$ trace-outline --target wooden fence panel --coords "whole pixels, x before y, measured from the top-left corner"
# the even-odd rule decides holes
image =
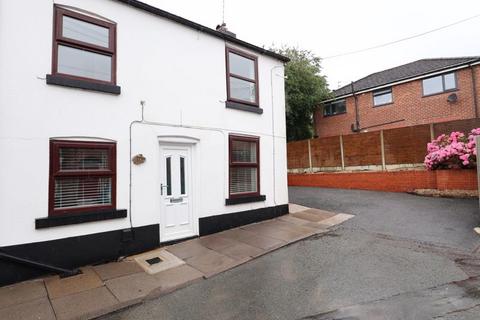
[[[332,137],[318,138],[310,140],[311,151],[312,161],[312,167],[341,167],[342,163],[341,155],[340,140],[339,136]]]
[[[472,118],[474,119],[469,119],[452,121],[434,124],[434,132],[435,138],[442,134],[448,134],[454,131],[458,131],[466,133],[470,132],[472,129],[480,127],[480,118]]]
[[[344,154],[345,166],[355,166],[378,165],[382,164],[381,150],[380,131],[364,133],[343,136]]]
[[[411,127],[383,130],[385,165],[397,165],[422,163],[426,154],[427,144],[431,139],[430,125],[420,125]],[[344,163],[346,167],[355,166],[382,165],[381,136],[380,130],[371,132],[343,136]],[[342,163],[340,143],[340,136],[311,139],[310,144],[312,167],[316,168],[327,167],[341,167]],[[310,168],[308,140],[287,143],[288,169]],[[443,133],[448,134],[453,131],[459,131],[467,133],[472,129],[480,127],[480,119],[474,118],[433,124],[433,131],[435,138]]]
[[[420,125],[416,126],[385,130],[383,131],[384,141],[385,160],[387,165],[391,165],[421,163],[423,162],[427,152],[427,143],[431,141],[430,125]]]
[[[287,165],[288,169],[304,168],[308,168],[309,166],[308,140],[302,140],[300,141],[295,141],[287,143]]]

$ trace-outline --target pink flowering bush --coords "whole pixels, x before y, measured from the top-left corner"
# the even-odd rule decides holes
[[[471,131],[468,136],[460,132],[453,132],[449,135],[442,134],[438,138],[427,144],[427,149],[428,153],[424,162],[425,166],[430,170],[452,168],[472,168],[476,166],[476,148],[475,137],[480,135],[480,128],[476,128]]]

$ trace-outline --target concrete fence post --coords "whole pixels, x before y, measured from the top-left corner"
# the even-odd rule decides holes
[[[310,140],[312,139],[308,139],[307,141],[308,147],[308,152],[309,166],[309,170],[311,174],[313,172],[312,163],[311,145]]]
[[[386,169],[386,162],[385,155],[384,138],[384,131],[382,130],[380,130],[380,137],[381,151],[382,169],[384,172]]]
[[[340,146],[341,158],[341,164],[342,170],[345,170],[345,165],[344,154],[343,141],[343,137],[341,134],[339,137]]]

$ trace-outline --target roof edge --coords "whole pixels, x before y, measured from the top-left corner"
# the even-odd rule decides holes
[[[224,33],[217,31],[213,29],[187,19],[168,12],[153,6],[137,0],[114,0],[116,1],[133,7],[147,12],[170,20],[191,28],[211,35],[242,46],[258,53],[266,55],[286,63],[291,60],[287,57],[266,49],[257,46],[242,40],[236,38]]]
[[[365,88],[357,91],[354,93],[363,93],[373,91],[373,90],[382,88],[386,86],[403,83],[416,80],[417,79],[421,79],[433,74],[440,73],[450,70],[457,70],[467,66],[480,64],[480,58],[476,58],[469,61],[460,63],[437,69],[410,77],[401,78],[394,81],[388,82],[378,85],[370,87]],[[354,95],[351,93],[347,93],[331,99],[325,100],[320,103],[323,103],[333,101],[337,99],[345,98]],[[338,89],[339,90],[345,87],[350,86],[348,85]],[[335,94],[336,90],[331,90]]]

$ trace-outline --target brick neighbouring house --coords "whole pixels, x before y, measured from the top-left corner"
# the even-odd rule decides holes
[[[333,91],[335,98],[326,101],[317,108],[314,117],[315,135],[321,137],[351,134],[355,132],[363,132],[463,119],[476,118],[480,112],[478,104],[480,91],[480,57],[469,57],[424,59],[372,74],[341,88]]]

